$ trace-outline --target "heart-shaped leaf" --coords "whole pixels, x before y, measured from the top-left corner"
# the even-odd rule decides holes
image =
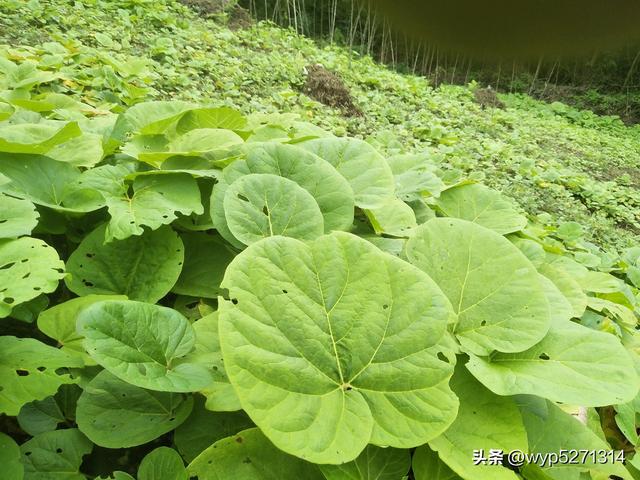
[[[430,275],[450,300],[458,317],[455,333],[464,348],[478,355],[487,355],[495,350],[505,352],[518,352],[527,349],[542,339],[549,327],[550,315],[544,291],[536,270],[527,258],[508,240],[495,232],[472,222],[450,218],[440,218],[431,220],[418,228],[407,244],[406,251],[409,261]]]
[[[80,430],[96,444],[108,448],[126,448],[147,443],[179,426],[190,414],[193,404],[192,397],[176,393],[151,391],[123,382],[105,369],[86,385],[77,405],[76,419]]]
[[[342,463],[354,460],[369,443],[405,448],[421,445],[444,430],[455,417],[457,402],[446,384],[453,367],[436,355],[443,350],[438,343],[452,314],[450,303],[428,276],[400,259],[383,253],[371,244],[350,234],[335,232],[307,244],[287,237],[272,237],[252,245],[235,259],[228,268],[222,286],[229,290],[229,299],[220,304],[220,338],[227,373],[245,411],[275,445],[284,451],[317,463]]]
[[[86,236],[69,258],[66,269],[72,274],[66,281],[68,288],[78,295],[102,294],[111,295],[126,295],[129,299],[155,303],[169,292],[179,277],[184,259],[184,246],[178,235],[169,227],[162,227],[157,230],[146,232],[142,235],[105,243],[105,233],[106,225],[102,225]]]
[[[78,332],[85,337],[84,344],[86,350],[96,362],[124,381],[140,387],[158,391],[187,392],[197,391],[209,385],[212,379],[207,368],[200,363],[180,362],[181,357],[184,357],[193,350],[195,342],[195,333],[188,320],[175,310],[165,307],[140,302],[111,300],[92,304],[81,312],[78,318]]]

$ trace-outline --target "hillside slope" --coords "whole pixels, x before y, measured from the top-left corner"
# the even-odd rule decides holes
[[[0,55],[18,61],[37,60],[39,71],[62,61],[65,78],[48,79],[46,87],[62,93],[79,93],[87,104],[115,112],[124,105],[151,99],[183,99],[230,105],[247,112],[291,112],[334,132],[368,139],[383,151],[426,152],[444,167],[479,179],[517,200],[521,207],[552,229],[560,222],[575,221],[583,225],[586,238],[608,249],[619,249],[637,243],[640,230],[640,127],[625,127],[619,119],[581,112],[561,104],[544,104],[523,96],[501,96],[506,109],[484,108],[474,102],[473,88],[442,86],[434,90],[423,78],[396,73],[338,47],[321,48],[306,38],[266,24],[233,31],[224,25],[199,17],[195,12],[176,2],[151,2],[140,0],[73,2],[50,0],[25,3],[13,0],[1,0],[0,9]],[[340,110],[322,105],[302,93],[307,65],[319,63],[340,75],[346,84],[361,115],[347,116]],[[32,49],[17,48],[28,44]]]

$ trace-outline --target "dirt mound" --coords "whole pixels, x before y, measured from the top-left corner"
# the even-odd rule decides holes
[[[192,9],[202,16],[221,14],[225,12],[228,6],[229,0],[177,0],[182,4]]]
[[[250,14],[249,11],[237,5],[229,12],[228,23],[228,27],[233,31],[250,28],[254,23],[253,19]]]
[[[495,91],[490,87],[486,88],[477,88],[474,92],[474,98],[475,102],[479,104],[484,109],[488,107],[491,108],[497,108],[504,109],[505,107],[504,103],[499,100]]]
[[[308,96],[328,106],[341,109],[348,115],[355,116],[362,115],[361,111],[354,103],[348,88],[337,74],[328,70],[320,64],[306,66],[307,75],[303,90]]]

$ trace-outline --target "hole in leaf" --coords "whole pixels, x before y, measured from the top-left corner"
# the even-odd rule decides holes
[[[95,285],[91,282],[86,280],[82,280],[82,282],[85,286],[89,287],[93,287]]]
[[[235,305],[239,304],[238,303],[238,300],[234,298],[234,299],[231,300],[231,302]]]
[[[40,372],[42,372],[46,371],[46,367],[42,366],[38,367],[37,366],[37,370]]]
[[[56,451],[56,453],[60,454],[64,451],[60,448],[57,448]]]
[[[545,353],[543,353],[538,357],[542,360],[550,360],[550,357]]]
[[[389,306],[386,304],[384,304],[383,307],[384,310],[388,309]]]
[[[22,279],[26,279],[30,277],[31,273],[30,272],[26,272],[28,273],[24,273],[26,274],[22,276]]]
[[[41,290],[41,287],[36,286],[32,288],[34,289],[32,290],[39,291]]]
[[[243,438],[239,436],[234,440],[238,443],[242,443],[243,442]]]
[[[11,262],[2,266],[0,266],[0,270],[8,269],[14,266],[15,264],[15,262]]]
[[[21,263],[25,263],[29,261],[29,260],[30,259],[26,258],[22,260],[21,259]]]
[[[481,326],[486,326],[487,322],[488,321],[484,320],[481,322]]]
[[[240,200],[245,202],[249,202],[249,199],[243,195],[242,194],[238,194],[237,197]]]
[[[169,420],[170,422],[175,420],[175,417],[171,417]]]
[[[163,219],[167,219],[168,217],[168,215],[163,215],[162,217]]]
[[[1,221],[0,219],[0,224],[6,223],[8,220],[6,219],[2,219]]]
[[[283,289],[282,292],[284,294],[288,294],[288,291],[285,289]]]
[[[269,211],[266,205],[265,205],[262,210],[263,214],[267,216],[269,216]]]
[[[88,258],[92,258],[96,255],[92,253],[86,253],[86,257]]]
[[[438,358],[442,361],[448,363],[450,363],[448,358],[447,357],[443,352],[439,352],[437,355]]]
[[[4,303],[9,304],[13,304],[14,300],[14,298],[12,297],[7,297],[3,299]]]
[[[250,457],[249,459],[248,457],[244,459],[243,462],[245,464],[250,464],[252,463],[250,459]]]
[[[29,451],[28,451],[26,453],[25,451],[25,456],[29,456],[33,453]]]
[[[29,374],[29,372],[27,370],[17,369],[16,372],[17,375],[22,377],[30,375]]]

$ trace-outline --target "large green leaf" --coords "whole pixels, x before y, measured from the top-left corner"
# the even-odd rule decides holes
[[[617,426],[624,435],[634,446],[640,444],[640,437],[638,434],[636,427],[636,419],[637,411],[640,406],[638,403],[640,398],[636,397],[633,402],[631,402],[615,406],[616,415],[615,416],[615,421]]]
[[[398,237],[405,237],[409,236],[411,231],[417,227],[417,223],[415,214],[412,208],[403,201],[397,198],[390,198],[387,202],[372,209],[365,210],[365,213],[372,225],[376,234],[380,235],[385,234]]]
[[[133,235],[143,235],[145,226],[154,231],[163,225],[167,225],[177,218],[176,212],[186,215],[203,213],[200,192],[196,181],[191,175],[181,173],[163,175],[137,176],[133,183],[133,193],[130,197],[127,192],[116,197],[107,196],[106,201],[111,218],[106,231],[107,242],[113,239],[123,240]]]
[[[56,305],[40,313],[37,320],[38,329],[51,338],[56,340],[61,345],[61,349],[70,353],[81,354],[86,360],[92,360],[86,354],[82,343],[84,338],[77,332],[76,326],[78,317],[81,311],[94,303],[106,300],[127,300],[126,296],[108,295],[91,295],[75,298]]]
[[[614,293],[620,291],[625,282],[610,274],[602,272],[588,271],[587,273],[577,278],[579,284],[586,292],[607,293]]]
[[[0,121],[4,121],[11,117],[15,111],[15,108],[9,104],[2,101],[0,101]]]
[[[63,384],[55,395],[48,397],[43,400],[34,401],[24,405],[21,409],[17,419],[20,426],[27,433],[34,436],[44,432],[56,430],[59,424],[69,420],[72,421],[75,419],[75,410],[77,399],[82,391],[77,385],[71,384]]]
[[[212,223],[213,226],[224,239],[236,248],[240,250],[246,246],[233,235],[229,229],[225,213],[224,201],[229,184],[224,181],[224,179],[222,179],[214,185],[210,199],[210,211]]]
[[[395,190],[395,182],[393,174],[385,159],[369,144],[361,140],[349,138],[341,138],[327,137],[301,143],[300,146],[322,158],[332,164],[345,179],[350,183],[355,195],[355,204],[361,208],[373,208],[385,202],[388,197],[393,197]]]
[[[178,134],[183,134],[189,131],[200,128],[214,128],[234,130],[239,130],[244,128],[247,122],[246,118],[238,111],[228,107],[220,107],[216,108],[200,108],[187,111],[180,119],[176,126],[176,130]]]
[[[124,152],[154,167],[159,168],[169,159],[176,156],[185,157],[194,156],[214,159],[223,158],[229,155],[229,151],[243,143],[243,138],[229,130],[209,128],[203,128],[190,131],[184,135],[180,136],[169,142],[158,136],[148,136],[136,137],[123,148]]]
[[[484,385],[499,395],[531,394],[563,403],[587,406],[604,406],[624,403],[632,400],[640,388],[640,383],[630,356],[617,338],[610,334],[596,331],[569,321],[553,321],[548,333],[543,340],[524,352],[509,354],[497,353],[489,358],[480,358],[472,355],[467,367]]]
[[[51,347],[31,338],[18,338],[11,336],[1,336],[0,341],[0,412],[16,417],[23,405],[34,400],[41,400],[56,393],[61,384],[75,383],[74,379],[62,369],[67,368],[81,368],[84,364],[79,357],[70,355],[58,349]]]
[[[78,401],[76,416],[79,429],[95,443],[106,448],[125,448],[144,444],[174,429],[189,417],[193,404],[193,397],[175,393],[146,390],[122,381],[110,373],[104,370],[85,386],[83,392]]]
[[[197,128],[177,137],[169,145],[169,150],[172,151],[190,153],[202,153],[213,152],[231,147],[243,143],[243,138],[229,130],[214,128]]]
[[[506,453],[514,450],[527,451],[527,437],[520,412],[514,400],[510,398],[497,396],[484,387],[466,371],[463,365],[459,364],[451,381],[451,387],[460,400],[460,407],[455,421],[444,434],[429,442],[429,446],[438,453],[439,458],[456,473],[465,480],[518,480],[516,474],[503,466],[489,465],[474,465],[473,458],[474,451],[483,450],[487,453],[491,450],[501,450]]]
[[[124,295],[133,300],[155,303],[169,292],[179,277],[184,259],[184,247],[178,235],[169,227],[165,227],[123,240],[114,241],[104,244],[105,225],[99,227],[88,235],[71,255],[67,263],[67,270],[72,275],[65,280],[69,289],[78,295],[100,294],[115,295]]]
[[[213,412],[205,408],[205,401],[203,397],[196,395],[193,410],[187,420],[176,429],[174,436],[174,442],[178,450],[188,463],[194,460],[200,453],[219,440],[234,435],[243,430],[253,427],[253,423],[243,411],[233,412]]]
[[[342,465],[321,465],[320,469],[327,480],[400,480],[405,479],[411,465],[411,456],[409,450],[405,450],[390,448],[382,448],[369,445],[360,455],[356,460]]]
[[[15,443],[13,439],[0,431],[0,465],[2,465],[3,474],[7,478],[13,480],[22,480],[24,477],[24,467],[21,461],[21,454],[19,446]]]
[[[47,156],[59,161],[69,163],[75,166],[91,168],[100,162],[105,154],[103,146],[103,136],[98,134],[85,133],[78,137],[73,138],[55,147],[47,152]]]
[[[311,194],[291,180],[273,174],[249,174],[233,182],[226,191],[224,199],[224,211],[229,230],[237,239],[248,245],[268,236],[281,235],[303,239],[312,239],[324,234],[324,224],[322,214],[317,203]]]
[[[115,128],[115,135],[120,136],[127,132],[134,132],[144,134],[162,134],[173,124],[179,120],[186,112],[195,108],[195,105],[187,102],[179,101],[155,101],[136,104],[128,109],[125,114],[121,115]]]
[[[86,476],[79,472],[83,457],[92,451],[94,445],[76,428],[46,432],[38,435],[21,445],[22,459],[25,473],[24,480],[85,480]]]
[[[391,169],[395,179],[396,193],[398,197],[405,201],[410,201],[419,200],[425,196],[439,197],[445,186],[442,180],[434,173],[435,169],[423,155],[402,154],[389,157],[387,161]]]
[[[31,201],[24,199],[16,198],[0,193],[0,239],[13,238],[25,235],[29,235],[38,223],[39,214]]]
[[[205,316],[193,323],[196,339],[193,350],[179,361],[179,363],[194,363],[206,366],[209,371],[212,381],[199,392],[206,396],[206,408],[213,411],[236,411],[242,409],[238,398],[227,376],[220,348],[218,325],[218,312],[214,312]]]
[[[573,308],[567,297],[564,296],[551,280],[541,274],[538,277],[541,282],[548,302],[551,319],[550,327],[554,322],[563,323],[570,320],[573,315]]]
[[[516,210],[511,202],[498,192],[480,184],[467,184],[445,190],[437,201],[436,205],[445,216],[471,221],[504,235],[510,233],[519,231],[526,227],[527,219]]]
[[[417,448],[413,455],[412,462],[412,471],[416,480],[460,480],[462,479],[443,462],[439,458],[437,453],[430,449],[428,445]]]
[[[579,284],[570,274],[560,267],[550,264],[544,264],[537,268],[540,273],[553,282],[557,288],[566,298],[570,303],[573,309],[572,316],[576,318],[580,318],[586,310],[588,298],[581,288]]]
[[[33,299],[44,293],[51,293],[56,289],[60,280],[65,277],[64,270],[64,263],[59,259],[57,251],[41,240],[28,237],[24,237],[13,240],[0,240],[0,319],[8,316],[13,308],[23,303]]]
[[[182,272],[172,291],[178,294],[204,298],[216,298],[220,292],[220,285],[225,271],[231,260],[235,257],[235,253],[223,239],[218,236],[202,232],[181,234],[185,249],[185,257]]]
[[[16,154],[0,153],[0,173],[9,179],[9,182],[0,186],[0,190],[14,196],[27,199],[38,205],[45,206],[61,212],[81,213],[95,210],[104,207],[104,200],[100,193],[90,188],[81,188],[76,183],[81,174],[75,166],[40,155]]]
[[[176,451],[167,447],[159,447],[145,456],[140,465],[138,472],[137,480],[187,480],[188,476],[182,459]]]
[[[200,190],[201,199],[201,203],[203,206],[203,213],[200,215],[193,214],[189,216],[178,217],[180,218],[173,224],[186,231],[194,231],[198,232],[205,231],[211,231],[214,227],[212,221],[210,207],[210,201],[214,185],[214,181],[208,178],[197,178],[198,185]],[[207,170],[208,173],[217,173],[217,170]]]
[[[65,142],[74,137],[80,136],[82,133],[77,123],[72,122],[59,127],[42,124],[14,124],[4,125],[0,127],[0,152],[41,154],[45,153],[57,145]]]
[[[246,160],[236,161],[224,170],[226,183],[231,183],[243,175],[252,173],[265,174],[275,174],[292,180],[311,194],[316,201],[323,215],[325,232],[336,230],[348,230],[353,223],[354,209],[354,197],[351,187],[342,175],[330,164],[313,154],[301,148],[291,145],[275,143],[259,143],[247,148]]]
[[[307,244],[287,237],[272,237],[252,245],[235,259],[228,268],[222,286],[229,290],[229,299],[220,304],[220,339],[227,372],[244,409],[275,445],[285,451],[314,462],[338,464],[354,460],[368,443],[405,448],[420,445],[442,432],[455,417],[456,401],[446,383],[453,366],[435,356],[442,348],[437,344],[452,313],[450,303],[429,277],[400,259],[381,252],[369,242],[347,233],[335,232]]]
[[[202,364],[185,362],[179,360],[192,351],[195,343],[195,333],[189,321],[174,309],[140,302],[111,300],[91,304],[78,315],[78,334],[85,336],[84,347],[93,359],[119,378],[133,385],[152,390],[178,392],[190,392],[197,391],[209,385],[212,379],[207,368]]]
[[[611,462],[611,456],[599,456],[598,452],[611,451],[610,446],[576,418],[565,412],[558,406],[552,402],[530,396],[521,396],[517,398],[527,433],[530,452],[539,454],[556,453],[575,450],[579,452],[593,451],[597,461],[590,455],[585,455],[584,461],[579,464],[559,463],[553,468],[543,469],[553,477],[589,470],[603,474],[608,478],[611,474],[629,480],[631,476],[620,462]],[[570,459],[574,456],[570,453]]]
[[[218,441],[199,455],[188,467],[189,475],[200,480],[227,480],[231,478],[235,480],[283,480],[287,479],[326,480],[316,466],[286,454],[279,450],[257,429],[249,429],[238,434]]]
[[[407,244],[406,253],[410,261],[431,276],[450,300],[458,317],[455,333],[465,350],[478,355],[487,355],[495,350],[505,352],[517,352],[525,350],[541,340],[549,329],[550,315],[542,284],[534,267],[518,248],[505,238],[493,231],[474,223],[458,219],[434,219],[419,227]]]

